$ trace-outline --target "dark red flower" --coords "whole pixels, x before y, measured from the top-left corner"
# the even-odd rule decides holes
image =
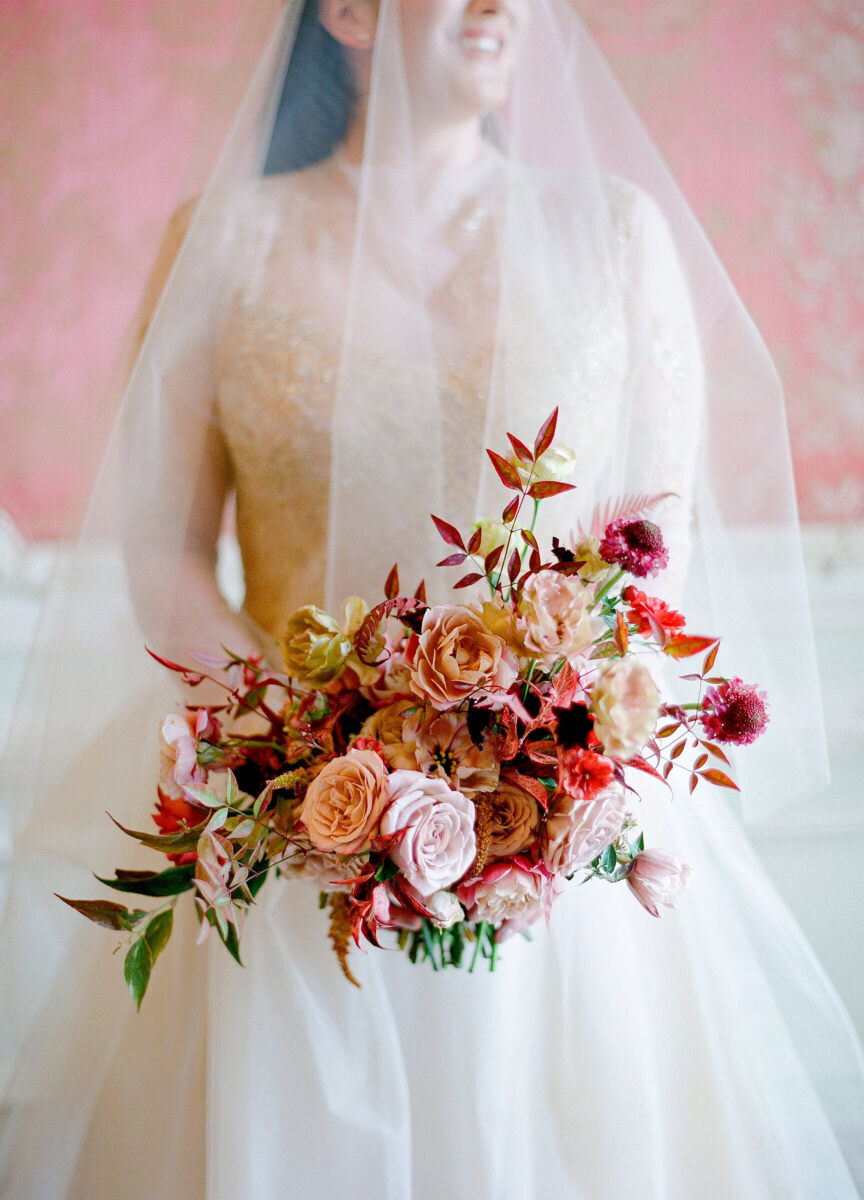
[[[630,521],[620,519],[608,525],[599,548],[600,556],[608,563],[618,565],[636,577],[655,575],[668,564],[668,552],[664,544],[660,528],[656,524],[646,521]]]
[[[559,750],[559,784],[564,791],[574,798],[585,800],[592,800],[612,784],[615,776],[615,766],[611,759],[595,752],[574,747]]]
[[[653,633],[649,616],[660,626],[665,634],[669,636],[684,629],[686,621],[683,615],[670,607],[661,599],[648,596],[630,584],[622,593],[622,597],[631,606],[626,614],[629,624],[636,624],[636,632],[645,635]]]
[[[742,745],[751,743],[762,734],[769,721],[766,693],[759,691],[755,685],[746,684],[739,678],[733,678],[707,690],[703,705],[703,712],[700,718],[705,733],[712,740]]]

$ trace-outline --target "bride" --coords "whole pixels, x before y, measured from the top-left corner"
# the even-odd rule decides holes
[[[795,697],[815,697],[781,397],[763,349],[693,221],[562,0],[313,0],[286,6],[205,195],[176,221],[151,314],[74,567],[48,610],[21,711],[15,869],[3,929],[4,1060],[14,1062],[5,1095],[0,1184],[9,1198],[251,1197],[603,1200],[627,1191],[664,1200],[854,1199],[864,1179],[864,1069],[847,1017],[722,796],[676,796],[640,783],[645,839],[689,858],[694,882],[675,912],[653,922],[622,888],[571,887],[532,942],[508,941],[495,975],[431,974],[396,954],[353,955],[362,992],[346,987],[328,945],[315,889],[297,879],[268,886],[245,928],[243,971],[214,944],[195,950],[192,919],[177,929],[136,1016],[102,936],[50,897],[90,894],[89,867],[105,872],[118,850],[103,810],[134,827],[153,802],[157,718],[178,700],[140,643],[173,657],[220,646],[270,655],[287,616],[302,603],[337,608],[355,591],[375,603],[395,557],[406,584],[425,574],[430,595],[447,595],[429,512],[462,526],[501,507],[481,459],[510,430],[527,439],[556,404],[575,463],[576,500],[548,505],[554,530],[589,521],[595,506],[624,495],[665,494],[657,515],[672,552],[656,592],[723,637],[726,669],[753,674],[772,696],[772,735],[742,768],[744,816],[767,810],[819,777],[818,715]],[[782,553],[784,618],[748,607],[759,584],[741,572],[734,531],[757,515]],[[231,495],[246,587],[238,613],[217,588],[217,542]]]

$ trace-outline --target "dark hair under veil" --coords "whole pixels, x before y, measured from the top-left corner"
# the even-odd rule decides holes
[[[354,97],[354,88],[350,70],[343,48],[320,23],[318,0],[305,0],[298,24],[294,46],[279,101],[263,173],[271,175],[311,166],[329,157],[344,138],[349,124]]]

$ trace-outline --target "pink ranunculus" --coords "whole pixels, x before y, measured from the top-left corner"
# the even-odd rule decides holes
[[[592,800],[582,800],[566,795],[557,802],[547,820],[541,843],[542,859],[552,872],[570,876],[593,860],[620,834],[625,818],[625,804],[623,788],[612,786]]]
[[[578,577],[569,577],[551,570],[544,570],[530,577],[523,588],[518,626],[527,652],[549,666],[562,657],[571,660],[584,653],[604,628],[601,620],[591,614],[593,596]]]
[[[427,777],[417,771],[395,770],[388,778],[389,805],[381,820],[381,834],[390,835],[402,830],[406,831],[393,846],[390,855],[409,883],[423,899],[440,889],[447,888],[465,874],[476,854],[476,839],[474,829],[475,809],[473,803],[460,793],[452,790],[442,779]]]
[[[660,917],[660,906],[674,908],[679,893],[688,886],[693,869],[689,863],[666,851],[659,849],[649,849],[637,855],[627,879],[629,885],[644,908],[655,917]]]
[[[477,613],[463,605],[433,606],[424,615],[420,636],[411,644],[410,659],[412,687],[416,695],[429,701],[434,708],[445,711],[472,697],[494,696],[496,692],[506,692],[517,678],[518,665],[512,652],[503,640],[493,632]]]
[[[505,932],[512,934],[526,928],[542,916],[548,917],[552,902],[561,889],[562,881],[545,869],[542,864],[535,865],[525,856],[515,856],[510,858],[497,860],[487,865],[478,876],[463,883],[457,890],[457,897],[466,908],[468,919],[475,922],[490,922],[496,925],[505,924]]]
[[[591,687],[591,712],[595,718],[594,731],[601,742],[606,754],[625,761],[637,754],[651,736],[657,719],[660,701],[659,692],[647,668],[635,658],[623,658],[610,661],[599,668],[598,675]]]

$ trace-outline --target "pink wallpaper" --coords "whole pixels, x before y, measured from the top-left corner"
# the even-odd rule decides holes
[[[228,56],[254,55],[277,0],[5,0],[0,9],[0,332],[0,502],[33,537],[51,536],[80,516],[109,422],[110,380],[164,223],[176,202],[197,190],[237,97],[221,84]],[[579,6],[706,228],[777,360],[786,385],[802,514],[812,519],[864,517],[864,221],[860,215],[864,190],[864,6],[857,0],[580,0]]]

